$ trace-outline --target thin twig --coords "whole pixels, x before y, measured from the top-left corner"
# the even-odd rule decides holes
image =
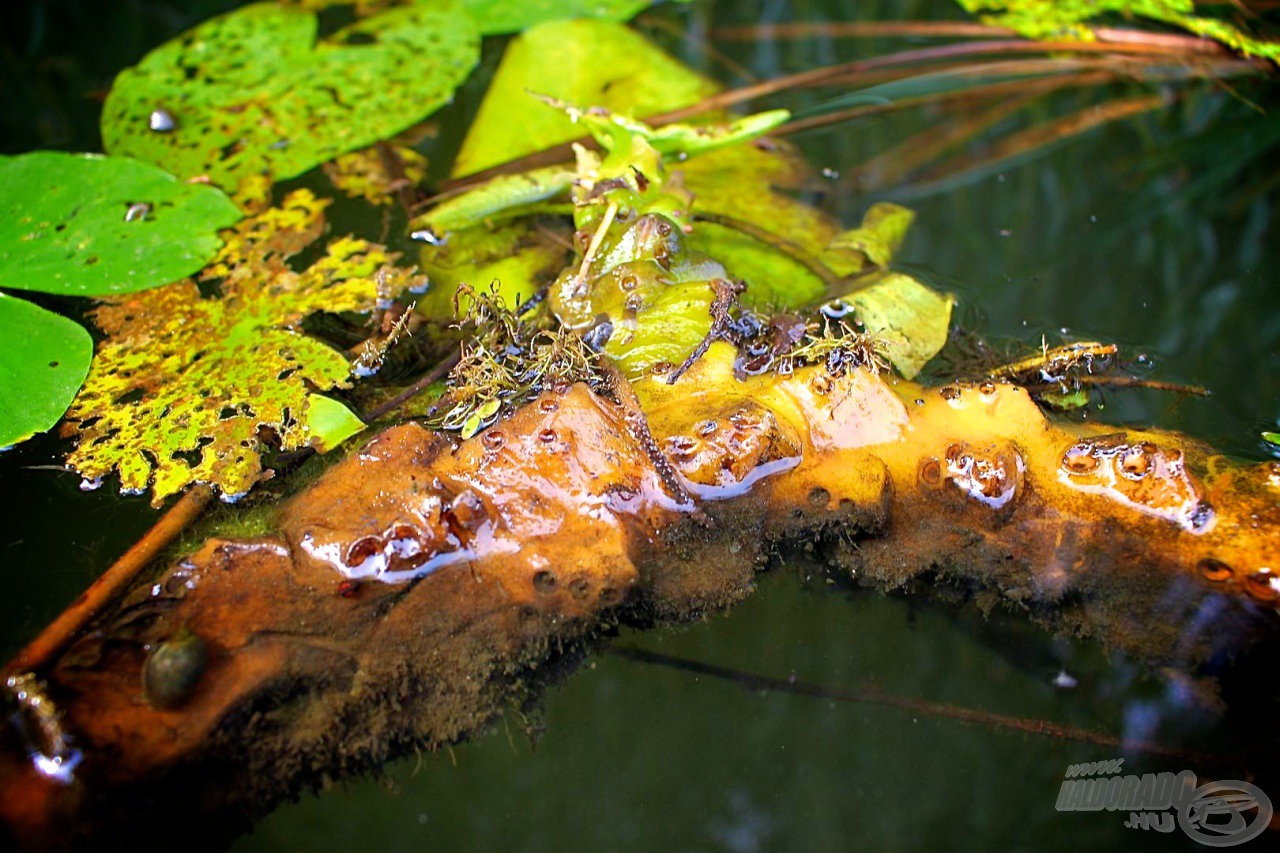
[[[682,509],[688,509],[694,519],[703,524],[709,523],[706,515],[697,505],[653,436],[638,398],[630,383],[607,356],[597,360],[597,366],[611,393],[623,410],[625,422],[629,432],[649,458],[668,493]]]
[[[7,664],[5,673],[34,672],[43,668],[71,643],[77,635],[132,583],[144,567],[205,509],[212,499],[212,489],[203,483],[191,488],[140,538],[119,558],[80,596]]]
[[[798,244],[758,226],[751,222],[727,215],[708,212],[699,212],[694,215],[695,222],[704,222],[737,231],[767,245],[794,260],[823,281],[829,288],[833,288],[841,283],[842,277]]]
[[[365,415],[363,419],[366,423],[373,423],[384,417],[404,403],[420,393],[432,384],[445,376],[459,361],[461,357],[461,352],[452,355],[443,360],[430,371],[410,386],[402,391],[394,397],[386,401]]]
[[[1110,749],[1138,752],[1153,756],[1184,761],[1197,766],[1222,766],[1224,758],[1142,741],[1136,741],[1069,725],[1043,720],[1022,718],[959,706],[884,693],[873,686],[860,689],[836,688],[797,680],[772,678],[717,665],[673,656],[634,647],[612,646],[607,648],[608,653],[627,660],[668,667],[733,682],[749,690],[773,692],[813,697],[833,701],[849,702],[894,708],[932,717],[947,718],[1000,730],[1008,730],[1060,740],[1079,742]]]
[[[997,38],[1011,35],[1013,31],[1003,28],[971,22],[941,21],[856,21],[852,22],[797,22],[742,25],[712,28],[707,35],[715,41],[757,41],[811,38],[816,37],[839,38],[923,37],[934,38]]]
[[[1084,375],[1078,375],[1069,380],[1082,385],[1091,385],[1107,387],[1141,388],[1169,392],[1191,396],[1208,397],[1212,396],[1211,390],[1202,386],[1128,376]]]
[[[394,190],[398,201],[405,214],[409,216],[416,205],[418,193],[414,184],[408,177],[405,171],[403,161],[392,145],[384,140],[377,143],[375,147],[380,159],[383,168],[391,179],[388,186]]]

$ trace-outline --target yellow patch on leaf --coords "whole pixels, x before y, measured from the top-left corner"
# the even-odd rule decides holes
[[[392,146],[386,154],[374,147],[341,154],[322,165],[322,169],[333,185],[350,197],[361,197],[375,205],[389,204],[395,201],[398,190],[420,184],[425,178],[429,162],[425,157],[407,146]],[[397,159],[400,174],[393,174],[392,162]]]
[[[286,262],[323,234],[325,201],[298,189],[276,207],[243,221],[225,234],[226,246],[198,278],[218,289],[220,296],[204,297],[195,279],[112,299],[95,311],[93,317],[108,337],[100,344],[87,381],[67,414],[80,443],[68,456],[68,465],[90,480],[117,473],[124,492],[152,491],[155,505],[194,482],[211,483],[229,498],[247,492],[264,474],[261,453],[264,435],[274,434],[282,450],[305,448],[313,439],[307,424],[312,392],[348,386],[352,366],[345,354],[301,332],[302,319],[318,311],[369,311],[383,297],[422,283],[420,275],[391,266],[397,257],[379,245],[346,236],[331,240],[318,261],[299,273]]]

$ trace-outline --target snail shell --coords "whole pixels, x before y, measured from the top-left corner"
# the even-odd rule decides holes
[[[142,670],[142,685],[147,700],[154,708],[171,709],[181,705],[192,692],[204,671],[207,661],[207,644],[199,636],[184,626],[168,639],[154,648],[147,657]]]

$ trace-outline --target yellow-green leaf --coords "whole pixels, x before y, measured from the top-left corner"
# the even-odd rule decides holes
[[[854,306],[857,318],[862,322],[864,329],[884,342],[886,356],[906,379],[914,378],[925,365],[945,345],[954,299],[948,294],[942,294],[901,273],[889,273],[872,285],[843,297],[843,301]]]
[[[868,263],[876,267],[886,267],[900,247],[914,218],[914,213],[909,209],[888,202],[881,202],[873,205],[866,213],[859,227],[843,233],[834,238],[822,255],[823,262],[839,275],[846,276],[862,271]]]
[[[248,491],[263,475],[261,456],[263,431],[275,432],[283,450],[305,447],[312,441],[309,412],[313,391],[346,386],[351,368],[347,355],[301,332],[302,319],[316,311],[372,310],[379,298],[378,272],[384,271],[382,289],[396,291],[422,282],[390,266],[395,257],[379,245],[343,236],[330,241],[321,257],[299,273],[285,261],[311,244],[324,231],[323,203],[303,189],[289,195],[280,206],[240,222],[202,277],[217,286],[220,296],[203,296],[193,280],[113,299],[92,314],[105,334],[87,380],[67,416],[78,425],[78,447],[68,455],[68,464],[90,480],[116,472],[125,492],[152,490],[155,503],[193,482],[211,482],[230,498]]]
[[[362,420],[343,404],[332,398],[318,394],[310,394],[308,398],[306,425],[311,435],[311,446],[321,453],[327,453],[349,438],[364,430],[366,426]]]
[[[532,27],[511,41],[464,141],[453,170],[455,175],[466,175],[532,152],[582,136],[583,129],[574,125],[564,113],[530,96],[531,91],[573,103],[596,106],[638,118],[690,105],[716,92],[716,83],[691,70],[624,25],[604,20],[579,19],[545,23]]]
[[[812,302],[826,293],[823,280],[794,258],[796,253],[816,260],[841,228],[834,218],[797,197],[799,191],[814,180],[815,174],[791,146],[775,140],[764,140],[714,151],[673,167],[683,173],[684,185],[694,194],[694,215],[713,218],[711,223],[697,222],[687,242],[691,249],[707,253],[725,266],[730,277],[746,280],[748,287],[740,299],[748,306],[764,308],[795,308]],[[748,231],[787,243],[792,253],[779,250]]]

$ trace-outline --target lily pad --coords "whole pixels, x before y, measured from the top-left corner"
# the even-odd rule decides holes
[[[479,36],[469,18],[454,5],[444,2],[393,8],[356,22],[317,42],[317,17],[312,11],[269,3],[254,4],[207,21],[155,50],[118,76],[103,108],[102,133],[106,150],[156,163],[184,177],[202,175],[231,190],[247,177],[266,173],[278,179],[295,176],[343,152],[361,148],[400,132],[447,102],[478,61]]]
[[[652,0],[472,0],[467,3],[466,10],[483,34],[490,35],[520,32],[542,22],[571,18],[598,18],[624,22],[652,4]]]
[[[852,305],[865,330],[884,342],[886,356],[905,378],[912,380],[946,343],[954,299],[948,294],[941,294],[912,278],[901,273],[889,273],[872,285],[843,297],[844,302]]]
[[[836,219],[800,199],[796,193],[816,179],[816,174],[790,145],[769,139],[714,151],[672,168],[683,173],[684,186],[694,194],[694,218],[711,218],[712,222],[696,222],[688,244],[722,262],[731,277],[745,280],[749,286],[740,299],[748,306],[762,308],[798,308],[822,297],[827,290],[824,280],[794,258],[798,254],[816,259],[841,229]],[[792,254],[780,250],[757,235],[787,243]]]
[[[159,168],[127,158],[44,151],[0,159],[0,286],[70,295],[97,295],[129,292],[169,283],[199,270],[222,245],[216,232],[240,219],[240,211],[223,193],[212,187],[183,183]]]
[[[543,235],[530,220],[519,220],[493,228],[478,226],[455,233],[445,245],[424,247],[420,264],[429,277],[430,287],[417,301],[417,311],[424,316],[439,321],[451,322],[454,318],[454,299],[460,285],[468,285],[475,290],[482,290],[497,282],[496,291],[508,306],[517,307],[552,281],[564,266],[566,251],[563,244]],[[464,314],[469,309],[470,298],[464,294],[457,308]]]
[[[379,300],[423,281],[391,265],[394,259],[382,246],[347,237],[331,239],[319,259],[300,272],[286,262],[316,240],[324,230],[323,202],[302,189],[289,195],[280,206],[241,222],[201,279],[216,284],[221,296],[204,297],[194,279],[112,300],[93,314],[105,334],[88,378],[67,416],[77,424],[78,447],[68,455],[68,464],[90,480],[117,472],[123,491],[141,492],[151,487],[155,504],[193,482],[213,483],[229,498],[246,492],[264,475],[260,454],[265,430],[275,433],[283,450],[303,448],[313,441],[311,408],[315,392],[348,385],[352,365],[344,353],[302,333],[302,319],[316,311],[372,310]]]
[[[74,322],[24,300],[0,294],[0,360],[0,447],[7,447],[52,427],[67,409],[87,374],[93,352],[93,342],[88,332]]]
[[[672,58],[644,37],[624,25],[605,20],[579,19],[537,24],[511,41],[458,155],[453,172],[459,177],[584,135],[584,130],[572,122],[563,112],[532,97],[531,92],[578,104],[585,104],[638,118],[688,106],[716,92],[718,85]]]

